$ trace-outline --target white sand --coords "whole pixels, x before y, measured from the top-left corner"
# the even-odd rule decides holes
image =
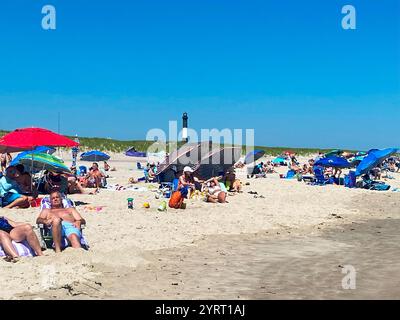
[[[385,215],[393,217],[400,216],[400,212],[365,212],[354,208],[352,201],[355,196],[364,195],[366,199],[373,191],[345,188],[341,186],[310,186],[296,180],[280,179],[278,174],[270,174],[264,179],[246,179],[244,170],[239,170],[238,175],[246,182],[250,182],[250,186],[245,186],[243,194],[228,197],[229,204],[212,204],[196,200],[187,201],[187,210],[169,209],[165,212],[158,212],[157,208],[161,201],[155,198],[155,193],[151,191],[142,192],[101,190],[98,195],[70,195],[74,201],[86,203],[77,207],[87,221],[87,227],[84,232],[91,246],[90,251],[69,249],[58,255],[47,249],[45,257],[35,258],[26,258],[14,265],[0,260],[0,271],[2,282],[0,289],[0,298],[9,299],[15,296],[21,297],[29,293],[29,297],[50,288],[59,288],[76,282],[94,287],[93,281],[99,274],[93,271],[95,265],[100,264],[106,266],[108,270],[121,267],[132,268],[147,261],[142,257],[145,250],[169,248],[190,244],[208,235],[228,235],[266,231],[270,232],[313,233],[325,227]],[[138,177],[143,174],[136,169],[136,159],[114,154],[110,164],[118,170],[110,173],[109,183],[127,185],[129,177]],[[9,217],[14,220],[34,223],[39,209],[31,208],[24,210],[1,210],[1,214]],[[400,193],[388,191],[379,193],[385,193],[385,200],[400,203]],[[400,174],[393,174],[397,178],[386,182],[394,187],[400,187]],[[135,198],[135,210],[129,210],[126,205],[128,196]],[[85,206],[106,206],[100,211],[85,210]],[[264,195],[265,199],[256,198],[247,191],[257,191],[259,195]],[[146,210],[142,206],[145,201],[150,202],[151,208]],[[150,184],[141,183],[136,186],[150,187]],[[288,168],[282,167],[279,172],[284,174]],[[343,219],[339,219],[331,214],[339,215]],[[305,157],[298,160],[305,161]],[[81,163],[87,165],[91,163]]]

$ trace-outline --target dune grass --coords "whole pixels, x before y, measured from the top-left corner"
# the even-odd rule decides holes
[[[117,152],[123,152],[130,147],[135,147],[137,151],[146,152],[150,146],[154,145],[154,141],[138,140],[117,140],[104,138],[88,137],[78,137],[81,145],[81,151],[96,150],[119,153]],[[265,151],[267,155],[276,156],[274,155],[279,155],[286,151],[290,151],[295,153],[298,155],[306,155],[315,154],[321,151],[321,152],[326,153],[333,149],[301,148],[279,147],[257,146],[253,149],[260,149]],[[0,138],[5,134],[9,133],[9,131],[0,130]],[[153,152],[161,151],[163,148],[157,147],[150,151]],[[243,154],[247,151],[244,145],[241,150]],[[170,152],[168,142],[166,152]],[[346,150],[344,151],[354,152],[354,150]],[[67,137],[74,139],[73,135]],[[184,143],[178,143],[178,147]]]

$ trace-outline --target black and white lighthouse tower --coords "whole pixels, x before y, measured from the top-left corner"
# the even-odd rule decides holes
[[[186,112],[184,112],[182,117],[183,123],[182,134],[182,138],[183,142],[188,142],[188,130],[187,132],[188,124],[188,116]]]

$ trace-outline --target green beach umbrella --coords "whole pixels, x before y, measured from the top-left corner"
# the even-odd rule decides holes
[[[70,169],[66,166],[62,160],[52,155],[43,153],[37,153],[35,154],[27,154],[19,159],[19,163],[30,168],[35,171],[47,170],[47,171],[59,173],[71,173]]]

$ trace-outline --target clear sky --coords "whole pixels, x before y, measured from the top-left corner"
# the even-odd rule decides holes
[[[255,144],[271,146],[360,148],[400,146],[400,6],[398,0],[259,0],[58,0],[1,0],[0,5],[0,128],[12,130],[19,127],[40,126],[57,131],[57,113],[61,113],[61,133],[129,139],[143,139],[150,128],[168,129],[168,120],[180,120],[184,111],[189,113],[189,126],[197,130],[204,128],[255,128]],[[57,11],[57,30],[44,31],[41,26],[41,8],[48,3],[54,5]],[[341,8],[347,4],[355,6],[357,14],[357,30],[343,30]]]

